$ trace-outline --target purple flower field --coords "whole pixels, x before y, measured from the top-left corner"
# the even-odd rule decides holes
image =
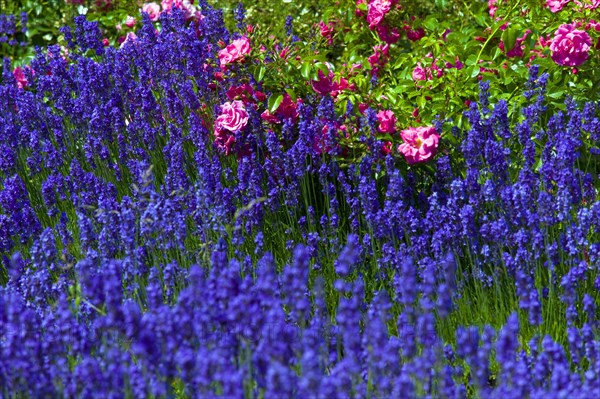
[[[270,22],[282,29],[268,31],[269,18],[240,4],[229,14],[205,0],[138,4],[134,16],[110,2],[67,1],[62,7],[88,7],[93,10],[59,29],[60,40],[48,46],[27,45],[37,27],[33,13],[0,18],[0,48],[5,56],[0,76],[0,393],[3,398],[553,398],[600,398],[600,81],[598,77],[600,24],[588,18],[600,5],[593,1],[556,1],[482,2],[461,30],[474,37],[478,12],[494,25],[470,45],[459,46],[461,33],[426,24],[435,13],[417,14],[418,5],[395,0],[343,1],[327,5],[311,31],[300,30],[302,15]],[[525,20],[536,13],[554,21],[545,28],[556,39],[539,48],[542,29],[533,25],[525,35]],[[434,1],[453,11],[447,23],[458,23],[463,6]],[[121,17],[117,31],[104,27],[110,15]]]

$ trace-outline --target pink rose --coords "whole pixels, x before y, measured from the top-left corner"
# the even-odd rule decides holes
[[[490,17],[494,17],[496,12],[497,12],[498,7],[497,6],[497,0],[488,0],[488,10]]]
[[[148,14],[150,18],[150,20],[154,22],[158,21],[160,14],[160,7],[158,4],[154,3],[145,3],[142,7],[142,12],[144,12]]]
[[[378,112],[377,116],[379,123],[379,131],[383,133],[395,133],[395,127],[396,119],[393,111],[389,110],[383,110]]]
[[[22,89],[28,85],[28,81],[23,71],[23,68],[19,67],[16,67],[13,71],[13,75],[17,83],[17,88]],[[28,68],[30,67],[25,67]]]
[[[430,160],[436,154],[440,137],[436,132],[434,127],[422,127],[412,128],[413,127],[404,130],[400,133],[404,143],[398,146],[398,151],[403,154],[408,163],[412,165],[413,164]]]
[[[411,41],[415,42],[418,41],[426,35],[425,31],[422,27],[415,30],[410,27],[410,26],[407,25],[402,29],[405,30],[407,34],[407,38]]]
[[[560,11],[565,5],[571,1],[572,0],[546,0],[546,7],[548,7],[549,8],[551,12],[556,13]]]
[[[387,62],[389,53],[389,44],[382,45],[378,44],[373,47],[374,54],[369,57],[368,60],[369,64],[371,65],[372,71],[371,70],[372,75],[377,75],[380,68],[384,67]]]
[[[586,9],[594,10],[599,7],[600,7],[600,0],[583,0],[584,4],[580,1],[576,1],[576,4],[580,6],[584,6],[582,7]]]
[[[578,66],[585,62],[588,57],[588,52],[591,46],[591,37],[584,31],[578,30],[571,24],[562,24],[557,30],[550,46],[552,53],[551,57],[557,64],[565,66]]]
[[[248,114],[242,101],[237,100],[232,102],[225,102],[221,107],[222,114],[217,117],[214,125],[215,129],[214,134],[216,138],[216,143],[218,147],[225,151],[225,155],[229,155],[236,139],[232,133],[242,129],[247,125],[248,119]]]
[[[136,19],[135,18],[131,16],[127,16],[125,23],[124,23],[126,27],[132,28],[134,27],[136,23]]]
[[[246,126],[248,121],[248,114],[242,101],[236,100],[232,102],[225,102],[221,107],[222,114],[217,117],[215,124],[215,129],[220,131],[224,129],[234,132],[240,130]]]
[[[419,81],[428,80],[432,79],[432,74],[430,70],[421,66],[419,62],[418,65],[412,72],[412,77],[415,82]]]
[[[392,5],[392,0],[371,0],[368,6],[368,11],[367,20],[369,23],[369,28],[374,29],[378,25],[379,25],[385,16],[390,10]]]
[[[393,27],[394,28],[390,28],[385,24],[381,24],[376,27],[376,30],[380,39],[389,44],[393,44],[397,42],[400,38],[400,34],[397,28]]]
[[[250,45],[248,38],[244,36],[242,38],[235,40],[229,45],[223,49],[219,51],[218,56],[222,67],[239,60],[243,60],[245,55],[250,53],[251,50]]]
[[[320,33],[323,38],[327,39],[329,45],[333,43],[334,24],[332,23],[325,24],[323,21],[320,21],[318,25],[320,29]]]
[[[333,72],[329,72],[328,76],[325,76],[323,72],[319,68],[318,75],[318,80],[312,80],[311,83],[314,90],[321,95],[325,95],[330,94],[334,87],[333,80],[333,76],[334,78]]]

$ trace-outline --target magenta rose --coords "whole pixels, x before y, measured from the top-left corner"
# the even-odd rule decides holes
[[[369,24],[370,29],[373,29],[381,23],[386,14],[390,11],[392,4],[392,0],[372,0],[368,5],[368,11],[367,20]]]
[[[393,111],[389,110],[383,110],[378,112],[377,116],[379,123],[379,131],[383,133],[391,133],[395,132],[395,127],[396,119]]]
[[[13,75],[17,83],[17,86],[20,90],[28,85],[28,81],[25,75],[23,68],[19,67],[16,67],[13,71]],[[24,67],[27,68],[29,67]]]
[[[146,12],[149,16],[151,21],[155,22],[158,21],[160,14],[161,10],[159,5],[155,3],[145,3],[142,7],[142,12]]]
[[[220,61],[221,67],[223,67],[239,60],[243,60],[244,56],[250,53],[251,50],[250,45],[248,38],[244,36],[242,38],[235,40],[229,45],[223,49],[219,51],[218,56]]]
[[[428,161],[436,154],[440,137],[436,132],[434,127],[422,127],[412,128],[412,127],[404,130],[400,133],[404,143],[398,146],[398,151],[403,154],[408,163],[412,165],[413,164]]]
[[[246,126],[248,121],[248,114],[244,106],[243,102],[239,100],[236,100],[232,102],[225,102],[221,107],[222,114],[217,117],[215,123],[215,129],[219,131],[226,130],[233,132],[240,130]]]
[[[546,7],[548,7],[551,12],[556,13],[562,10],[562,9],[565,5],[571,1],[572,0],[546,0]]]
[[[557,30],[549,48],[552,52],[551,58],[558,64],[565,66],[577,66],[583,64],[588,57],[588,53],[591,46],[591,37],[584,31],[575,29],[574,25],[570,24],[562,24]]]

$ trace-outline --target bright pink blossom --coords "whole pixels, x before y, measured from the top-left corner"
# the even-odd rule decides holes
[[[160,14],[161,10],[159,5],[155,3],[145,3],[142,7],[142,12],[146,12],[149,16],[151,21],[155,22],[158,21]]]
[[[588,0],[578,1],[576,0],[576,4],[580,6],[582,6],[586,9],[595,10],[595,9],[600,7],[600,0]]]
[[[232,102],[225,102],[221,107],[221,115],[218,116],[215,122],[215,129],[220,131],[224,129],[234,132],[243,129],[247,125],[248,119],[248,114],[242,101],[236,100]]]
[[[498,8],[497,5],[497,0],[488,0],[488,10],[490,17],[494,17],[496,13]]]
[[[24,69],[20,67],[16,67],[13,71],[13,75],[17,83],[17,86],[20,90],[28,85],[28,81],[24,73]],[[30,67],[25,67],[28,68]]]
[[[373,47],[374,54],[369,57],[368,61],[372,68],[371,73],[373,75],[377,75],[380,69],[384,67],[388,60],[389,56],[389,44],[386,43],[385,45],[378,44]]]
[[[430,69],[422,67],[420,63],[418,63],[416,68],[414,69],[412,73],[412,77],[415,82],[420,81],[427,80],[431,80],[432,78],[432,73]]]
[[[369,28],[373,29],[381,23],[387,13],[391,10],[392,2],[391,0],[371,0],[368,5],[368,11],[367,20],[369,23]]]
[[[394,133],[396,129],[395,127],[396,121],[395,115],[394,115],[393,111],[389,110],[382,110],[377,113],[377,117],[379,122],[378,128],[380,132],[385,133]]]
[[[235,142],[234,132],[242,129],[247,125],[248,119],[248,114],[242,101],[237,100],[232,102],[225,102],[221,107],[221,114],[217,118],[214,125],[215,129],[214,134],[216,138],[216,143],[218,147],[224,150],[225,154],[229,155]]]
[[[261,114],[261,118],[266,121],[270,123],[280,123],[284,120],[291,120],[292,123],[295,123],[299,115],[297,111],[297,105],[286,92],[283,95],[283,99],[278,108],[274,111],[275,114],[270,113],[268,109]]]
[[[403,154],[408,163],[412,165],[413,164],[428,161],[436,154],[440,137],[436,132],[434,127],[422,127],[412,128],[412,127],[404,130],[400,133],[404,143],[398,146],[398,151]]]
[[[318,74],[318,80],[312,80],[311,83],[312,86],[315,91],[323,96],[329,94],[333,97],[335,97],[342,91],[348,89],[353,89],[349,85],[347,79],[340,77],[338,82],[334,81],[334,73],[330,70],[327,76],[319,69]]]
[[[591,37],[584,31],[578,30],[571,24],[563,24],[557,30],[550,46],[552,53],[551,57],[557,64],[565,66],[577,66],[583,64],[588,57],[588,52],[591,46]]]
[[[331,23],[326,24],[322,21],[320,21],[318,25],[320,29],[320,33],[323,38],[327,39],[328,44],[332,45],[333,41],[334,25],[335,24]]]
[[[248,38],[244,36],[242,38],[234,40],[231,44],[227,46],[223,49],[219,51],[218,56],[222,67],[239,60],[243,60],[245,55],[249,54],[251,50],[250,45]]]
[[[556,13],[562,10],[563,7],[571,1],[572,0],[546,0],[546,7],[548,7],[549,8],[551,12]]]

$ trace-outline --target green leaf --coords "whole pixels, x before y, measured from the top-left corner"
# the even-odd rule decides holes
[[[475,54],[470,54],[464,63],[468,66],[476,65],[475,64],[477,61],[477,55]]]
[[[474,66],[470,74],[471,79],[472,78],[477,76],[478,75],[479,75],[481,69],[478,66]]]
[[[266,70],[265,66],[261,66],[259,69],[257,79],[258,82],[261,82],[263,79],[264,75],[266,71]]]
[[[514,48],[518,34],[517,30],[509,26],[506,30],[502,33],[501,38],[504,43],[505,52],[509,52],[510,51]]]
[[[281,103],[283,99],[283,95],[279,94],[276,98],[274,94],[270,96],[268,102],[269,113],[274,113],[277,109]]]
[[[297,97],[297,96],[293,89],[289,88],[285,89],[285,90],[293,101],[296,101]]]
[[[311,70],[311,64],[308,62],[304,62],[301,68],[301,74],[305,79],[309,79]]]

